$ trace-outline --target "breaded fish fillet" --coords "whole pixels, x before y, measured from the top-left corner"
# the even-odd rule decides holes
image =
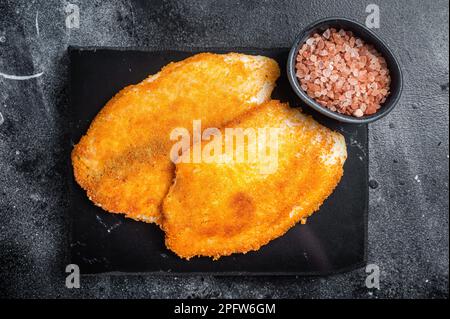
[[[74,148],[72,156],[75,177],[80,186],[86,190],[89,198],[97,205],[110,212],[126,214],[127,217],[148,222],[159,222],[161,202],[173,180],[175,168],[169,157],[173,141],[170,141],[170,133],[175,127],[192,128],[193,119],[202,119],[202,125],[210,127],[220,126],[269,99],[280,72],[277,63],[270,58],[232,53],[222,54],[201,53],[183,61],[169,64],[158,73],[135,85],[128,86],[110,100],[93,121],[87,133]]]
[[[166,233],[166,246],[181,257],[188,259],[195,256],[209,256],[215,259],[234,253],[244,253],[257,249],[283,234],[290,228],[300,221],[305,222],[307,217],[317,210],[338,184],[343,173],[343,165],[347,156],[345,140],[342,135],[318,124],[311,118],[285,104],[273,100],[231,122],[227,127],[254,128],[278,128],[278,155],[276,169],[265,173],[262,166],[267,165],[264,161],[248,162],[237,162],[237,155],[226,152],[216,157],[222,160],[218,163],[179,163],[176,168],[176,179],[163,203],[163,228]],[[250,139],[246,138],[244,152],[248,154]],[[202,148],[212,141],[203,141]]]

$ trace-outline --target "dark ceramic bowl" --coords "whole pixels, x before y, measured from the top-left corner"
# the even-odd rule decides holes
[[[399,100],[403,86],[401,69],[397,60],[391,51],[383,41],[372,31],[363,25],[354,21],[343,18],[327,18],[316,22],[305,28],[297,37],[288,57],[287,68],[288,77],[292,87],[297,95],[310,107],[324,115],[342,122],[358,124],[373,122],[383,117],[393,110]],[[334,112],[316,102],[313,98],[309,97],[306,92],[302,89],[296,75],[296,58],[300,48],[310,36],[317,32],[320,33],[331,27],[353,32],[355,36],[359,37],[367,43],[373,45],[378,52],[380,52],[385,59],[390,72],[391,79],[390,94],[380,108],[375,114],[365,116],[358,118]]]

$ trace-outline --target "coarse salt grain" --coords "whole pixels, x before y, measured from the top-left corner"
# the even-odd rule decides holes
[[[374,48],[355,36],[350,32],[331,28],[324,31],[321,35],[316,33],[303,44],[296,59],[297,76],[301,83],[301,88],[309,95],[315,98],[317,102],[333,111],[357,117],[374,114],[386,100],[386,97],[390,94],[389,87],[391,81],[386,61]]]
[[[311,46],[314,44],[315,40],[315,39],[311,37],[312,38],[310,38],[306,41],[306,45]]]
[[[361,109],[358,109],[354,111],[353,114],[355,117],[361,117],[365,114],[364,113]]]

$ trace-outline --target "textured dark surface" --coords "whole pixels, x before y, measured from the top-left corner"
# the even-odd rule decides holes
[[[0,1],[0,220],[0,296],[23,297],[298,297],[316,298],[349,297],[365,298],[388,297],[448,297],[448,143],[449,77],[448,73],[449,35],[448,29],[449,13],[447,1],[377,1],[381,10],[381,25],[377,32],[391,47],[400,60],[404,73],[404,91],[400,104],[388,117],[370,125],[370,175],[371,181],[369,220],[369,262],[379,265],[381,272],[380,290],[368,290],[364,283],[366,275],[364,269],[326,278],[264,277],[163,277],[139,275],[129,276],[102,275],[82,277],[81,289],[68,290],[64,284],[64,268],[68,260],[68,235],[69,225],[66,168],[68,132],[68,45],[161,48],[200,47],[288,47],[299,31],[310,22],[326,16],[337,15],[348,17],[364,22],[366,1],[197,1],[72,1],[80,5],[81,29],[65,29],[64,1]],[[23,75],[44,72],[41,77],[25,81],[6,79],[2,74]]]

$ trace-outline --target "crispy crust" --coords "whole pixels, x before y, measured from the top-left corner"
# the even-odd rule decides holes
[[[317,210],[324,201],[333,191],[343,174],[343,167],[346,157],[346,148],[343,136],[320,125],[312,119],[278,101],[273,101],[234,120],[227,127],[257,128],[264,127],[278,127],[282,130],[279,135],[278,169],[273,173],[267,175],[261,174],[258,165],[246,163],[229,163],[225,164],[209,163],[185,163],[177,164],[175,181],[163,203],[163,228],[166,233],[166,246],[181,257],[188,259],[195,256],[207,256],[217,258],[235,253],[244,253],[258,249],[272,240],[282,235],[299,221],[305,222],[307,217]]]
[[[173,143],[168,136],[174,127],[192,128],[192,120],[201,118],[203,127],[213,127],[220,126],[260,103],[269,99],[275,82],[279,75],[279,68],[274,60],[263,57],[255,57],[232,53],[224,55],[201,53],[178,63],[171,63],[162,69],[158,74],[151,76],[139,84],[126,87],[110,100],[95,118],[87,133],[73,149],[72,157],[75,179],[95,204],[110,212],[121,213],[133,219],[159,223],[161,203],[171,184],[174,174],[174,166],[168,157]]]

